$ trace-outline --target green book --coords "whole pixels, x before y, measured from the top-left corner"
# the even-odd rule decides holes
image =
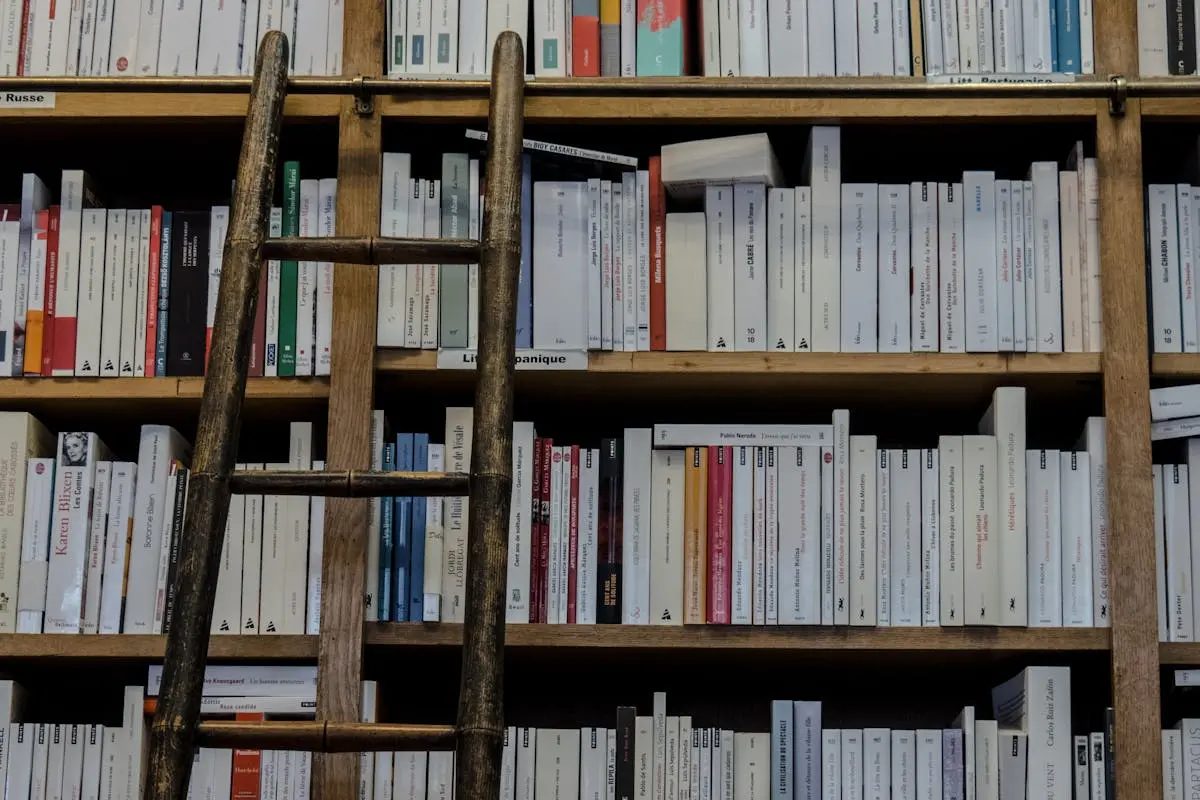
[[[297,313],[298,291],[298,262],[294,260],[282,260],[280,268],[279,330],[279,350],[278,373],[279,377],[290,377],[296,374]],[[299,235],[299,191],[300,177],[299,163],[295,161],[284,162],[283,175],[283,197],[282,236],[294,237]]]

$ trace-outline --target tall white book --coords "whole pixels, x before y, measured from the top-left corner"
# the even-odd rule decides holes
[[[1060,478],[1062,510],[1062,575],[1063,621],[1067,627],[1092,627],[1092,554],[1090,463],[1087,452],[1062,452],[1060,456]]]
[[[1170,642],[1194,641],[1193,602],[1193,585],[1191,564],[1190,518],[1188,492],[1188,467],[1185,463],[1163,466],[1163,499],[1166,552],[1168,619]]]
[[[812,303],[812,267],[813,249],[812,234],[813,228],[811,187],[795,187],[796,220],[795,225],[795,293],[794,306],[795,316],[794,325],[796,350],[806,352],[812,349],[813,308]]]
[[[1028,450],[1026,454],[1027,477],[1028,561],[1028,626],[1033,627],[1062,627],[1061,563],[1062,543],[1061,512],[1060,455],[1058,450]]]
[[[999,514],[991,533],[998,538],[1000,595],[1001,603],[999,624],[1022,627],[1027,624],[1026,579],[1027,556],[1025,451],[1026,447],[1026,391],[1024,387],[999,387],[994,390],[992,402],[980,422],[979,433],[997,437],[997,485],[996,508]]]
[[[941,452],[940,448],[923,450],[921,456],[921,569],[923,577],[921,591],[921,626],[935,627],[942,624],[944,605],[942,601],[941,576],[941,530],[942,487],[940,467]]]
[[[683,625],[684,491],[684,472],[685,450],[657,449],[651,452],[650,541],[650,565],[649,574],[656,577],[650,583],[649,623],[659,625]]]
[[[126,567],[134,516],[134,496],[136,485],[137,463],[119,461],[113,463],[107,512],[107,530],[105,536],[105,550],[99,614],[98,632],[102,634],[116,634],[122,632],[122,614],[126,581]]]
[[[445,622],[462,622],[465,610],[467,543],[467,527],[469,516],[468,498],[463,497],[445,498],[444,505],[443,582],[440,606],[441,620]],[[446,411],[445,446],[445,470],[452,472],[468,472],[470,467],[473,429],[473,409],[466,407],[449,407]],[[427,559],[426,570],[430,569]]]
[[[652,430],[645,428],[627,428],[624,432],[623,455],[623,503],[622,624],[649,624],[651,580],[651,551],[652,477]]]
[[[877,621],[877,575],[876,560],[877,556],[876,481],[877,445],[875,436],[856,436],[850,436],[850,483],[849,612],[851,625],[874,626]]]
[[[765,184],[739,183],[733,185],[733,248],[735,349],[739,351],[761,351],[769,349],[767,337],[767,260],[763,258],[767,247],[767,224],[766,189]]]
[[[25,513],[20,555],[21,567],[17,598],[16,633],[42,633],[46,601],[47,573],[52,510],[55,458],[31,458],[28,463],[26,486]]]
[[[1060,242],[1059,176],[1057,162],[1033,162],[1029,174],[1033,189],[1032,213],[1036,236],[1033,243],[1034,253],[1033,263],[1037,302],[1037,352],[1063,352],[1062,272]]]
[[[166,496],[167,479],[172,462],[190,460],[191,446],[178,432],[167,426],[147,425],[142,427],[138,454],[137,481],[134,500],[134,528],[130,544],[128,580],[123,633],[152,633],[156,600],[157,576],[161,553],[161,534],[165,518],[170,512],[172,499]]]
[[[1078,448],[1088,451],[1091,476],[1091,494],[1093,606],[1093,624],[1097,627],[1111,627],[1110,606],[1109,524],[1108,519],[1106,429],[1104,417],[1088,417]],[[1200,620],[1200,613],[1195,617]]]
[[[1045,800],[1070,794],[1071,738],[1060,733],[1069,729],[1071,686],[1071,676],[1069,667],[1028,667],[1012,679],[992,690],[993,709],[996,719],[1001,725],[1013,727],[1025,732],[1028,738],[1026,792],[1026,800]]]
[[[735,343],[733,233],[733,187],[729,185],[710,185],[705,188],[706,246],[707,264],[707,349],[711,351],[732,351]]]
[[[878,350],[878,184],[856,184],[842,184],[841,235],[841,352],[874,352]]]
[[[840,165],[841,141],[839,127],[815,126],[811,132],[805,154],[804,181],[811,187],[813,248],[812,263],[812,350],[816,352],[835,352],[839,351],[841,326],[840,257],[841,172]]]
[[[964,352],[967,346],[965,332],[963,234],[963,210],[962,183],[938,183],[939,270],[940,288],[939,300],[941,345],[941,352]]]
[[[772,188],[768,190],[767,270],[767,344],[769,350],[787,352],[796,351],[795,317],[797,256],[796,251],[796,190],[789,188]]]
[[[940,480],[940,502],[938,507],[940,530],[939,574],[940,594],[940,623],[944,626],[962,626],[966,621],[965,577],[967,564],[963,557],[967,546],[965,505],[968,492],[964,454],[964,436],[939,436],[938,461]]]
[[[538,323],[534,329],[534,347],[555,350],[583,350],[587,349],[586,277],[585,266],[587,262],[587,201],[586,182],[534,182],[534,197],[533,244],[535,261],[544,264],[546,268],[537,271],[533,280],[533,304],[539,311]]]
[[[779,447],[778,479],[779,483],[779,624],[821,624],[821,509],[820,448],[816,446]]]
[[[891,625],[896,626],[921,626],[921,451],[917,449],[891,450],[890,466],[891,488],[891,537]]]
[[[936,183],[913,182],[910,188],[911,248],[912,272],[911,305],[911,342],[913,351],[929,352],[938,350],[940,337],[939,276],[939,250],[938,195]]]
[[[964,279],[966,330],[966,350],[973,352],[995,352],[999,349],[997,296],[998,292],[996,221],[996,181],[994,172],[966,171],[963,175],[963,233],[965,257]]]
[[[910,188],[904,184],[881,184],[879,188],[879,217],[878,352],[909,352],[913,349],[911,345],[911,311],[910,292],[911,272],[910,247],[911,243]]]
[[[972,624],[999,625],[1001,601],[999,544],[995,535],[997,520],[998,494],[997,441],[995,436],[963,436],[963,472],[965,483],[964,532],[968,541],[966,549],[969,559],[964,575],[966,587],[965,622]]]
[[[7,502],[0,504],[0,595],[8,600],[0,605],[0,633],[16,633],[18,583],[22,558],[22,532],[25,519],[26,483],[29,459],[44,457],[53,452],[55,439],[38,420],[26,412],[1,412],[0,417],[0,484],[6,488]],[[0,727],[9,721],[0,717]]]
[[[529,623],[532,528],[531,514],[535,431],[532,422],[513,422],[513,479],[510,512],[508,560],[506,586],[506,623]],[[413,530],[413,544],[424,547],[426,532]],[[426,525],[430,524],[426,508]]]
[[[707,347],[706,300],[706,246],[705,215],[701,213],[674,213],[666,215],[666,284],[672,288],[666,295],[666,316],[665,320],[666,348],[671,351],[704,351]]]

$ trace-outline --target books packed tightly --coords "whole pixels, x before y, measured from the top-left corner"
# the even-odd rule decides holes
[[[885,800],[985,797],[1019,800],[1071,795],[1098,800],[1113,798],[1112,709],[1103,711],[1103,730],[1072,735],[1071,668],[1030,666],[991,691],[993,720],[967,705],[953,718],[928,709],[905,713],[903,729],[887,727],[889,719],[870,720],[880,727],[835,727],[841,716],[818,701],[775,700],[760,711],[769,731],[737,731],[707,724],[704,716],[668,712],[666,693],[654,692],[650,709],[619,705],[609,726],[566,728],[506,727],[500,771],[500,800],[604,800],[622,796],[640,800],[770,800],[771,796],[803,799],[867,797]],[[163,668],[151,666],[147,686],[125,686],[121,725],[28,720],[21,685],[0,680],[0,739],[9,758],[0,761],[0,786],[7,784],[7,800],[80,795],[115,800],[140,800],[144,792],[148,716],[155,708]],[[316,691],[315,666],[207,666],[200,715],[245,720],[312,718]],[[308,800],[312,759],[309,752],[200,748],[193,763],[188,798],[219,800],[250,797]],[[405,751],[360,754],[359,796],[365,800],[453,800],[455,753]],[[376,682],[363,681],[363,722],[375,722],[379,710]]]
[[[669,144],[641,170],[634,158],[527,141],[522,190],[522,259],[517,311],[517,348],[536,350],[846,352],[1093,352],[1101,349],[1099,214],[1096,162],[1077,143],[1062,161],[1034,161],[1024,179],[988,171],[964,171],[961,182],[843,183],[841,129],[814,126],[804,150],[802,185],[788,188],[768,136],[760,134]],[[479,301],[476,266],[392,266],[380,270],[378,337],[380,347],[474,349]],[[409,154],[385,154],[382,207],[384,235],[475,236],[481,189],[467,154],[444,154],[440,173],[418,178]],[[533,175],[558,173],[565,157],[586,180],[539,180]]]
[[[161,634],[169,629],[174,600],[174,581],[185,517],[191,446],[175,429],[160,425],[142,425],[135,461],[120,461],[95,433],[68,431],[53,436],[31,414],[0,411],[0,473],[12,493],[0,512],[0,633]],[[212,626],[213,634],[317,634],[319,626],[324,497],[233,496],[224,537]],[[285,463],[239,465],[241,469],[323,469],[323,462],[313,460],[312,423],[291,423]]]
[[[890,0],[871,4],[849,0],[702,0],[694,4],[677,0],[418,0],[388,0],[387,70],[391,77],[427,74],[489,74],[492,44],[503,29],[522,34],[535,77],[672,76],[891,76],[1005,73],[1094,73],[1093,0],[970,0],[966,2]]]
[[[83,170],[63,170],[58,203],[49,187],[34,173],[24,174],[20,205],[0,206],[0,377],[42,376],[111,377],[203,376],[214,324],[224,244],[230,223],[229,205],[194,211],[171,211],[157,205],[144,209],[107,209],[95,181]],[[249,369],[250,376],[328,376],[331,358],[333,265],[327,262],[269,261],[262,269]],[[298,162],[283,164],[282,207],[271,210],[272,236],[333,236],[337,179],[301,180]]]
[[[539,436],[532,422],[514,424],[513,488],[509,533],[506,618],[509,623],[632,624],[1106,627],[1110,625],[1104,418],[1087,419],[1076,450],[1027,449],[1025,389],[1001,387],[974,433],[903,442],[850,431],[850,412],[835,409],[830,425],[660,424],[585,443]],[[371,518],[367,573],[368,618],[395,622],[464,620],[467,498],[378,501]],[[457,472],[468,470],[472,437],[471,408],[447,408],[444,445],[424,434],[391,436],[383,412],[375,412],[371,445],[374,467]]]
[[[6,34],[0,42],[0,76],[229,76],[253,74],[259,40],[271,29],[284,32],[288,40],[292,75],[340,75],[342,71],[343,0],[243,0],[234,3],[217,0],[185,0],[165,4],[150,0],[84,0],[68,3],[45,0],[6,0],[0,7],[0,19]]]

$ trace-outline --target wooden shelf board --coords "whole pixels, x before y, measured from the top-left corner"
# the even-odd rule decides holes
[[[150,401],[197,400],[202,396],[204,378],[171,378],[0,378],[0,405],[27,402],[71,401],[86,402],[92,400],[127,401]],[[314,400],[327,398],[329,393],[329,379],[253,378],[247,382],[247,400]]]
[[[1163,353],[1152,355],[1152,377],[1175,378],[1200,378],[1200,354],[1192,353]]]
[[[169,122],[215,120],[244,121],[249,97],[245,94],[163,93],[117,93],[61,92],[56,95],[55,108],[7,108],[0,111],[0,123],[6,120],[52,119],[60,122],[73,121],[148,121]],[[286,98],[284,115],[290,119],[336,119],[340,110],[341,99],[337,96],[297,95]]]
[[[1103,100],[1035,98],[1024,99],[950,98],[806,98],[748,94],[744,93],[706,96],[691,94],[570,94],[568,86],[561,92],[541,94],[535,82],[527,90],[525,122],[588,122],[609,124],[678,122],[776,125],[818,121],[921,123],[950,119],[1025,122],[1093,119],[1099,111],[1108,112]],[[487,120],[487,90],[482,86],[476,90],[446,85],[442,92],[435,89],[378,98],[381,116],[434,121]]]
[[[2,634],[0,638],[0,663],[11,659],[34,660],[162,660],[165,648],[165,636],[139,635],[108,635]],[[293,660],[316,660],[318,640],[316,636],[213,636],[210,641],[209,658],[215,660],[262,661]]]
[[[1163,97],[1141,99],[1142,119],[1165,119],[1179,121],[1185,121],[1189,119],[1200,119],[1200,103],[1194,97]]]
[[[952,652],[1068,652],[1107,651],[1111,643],[1108,629],[916,628],[872,628],[693,626],[682,627],[644,626],[507,625],[505,647],[509,650],[627,650],[631,651],[726,650],[799,652],[804,651]],[[462,630],[461,624],[373,623],[367,626],[366,642],[369,648],[403,648],[460,647]]]
[[[1160,643],[1159,648],[1160,663],[1166,665],[1185,665],[1200,666],[1200,642],[1178,642],[1174,643]]]

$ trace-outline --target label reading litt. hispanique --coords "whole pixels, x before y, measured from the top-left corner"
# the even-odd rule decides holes
[[[515,369],[519,371],[582,371],[588,369],[588,353],[584,350],[521,349],[516,351],[514,362]],[[437,369],[471,370],[476,367],[477,351],[473,349],[450,348],[437,350]]]
[[[56,92],[28,92],[6,91],[0,93],[0,109],[7,108],[54,108],[56,104]]]

